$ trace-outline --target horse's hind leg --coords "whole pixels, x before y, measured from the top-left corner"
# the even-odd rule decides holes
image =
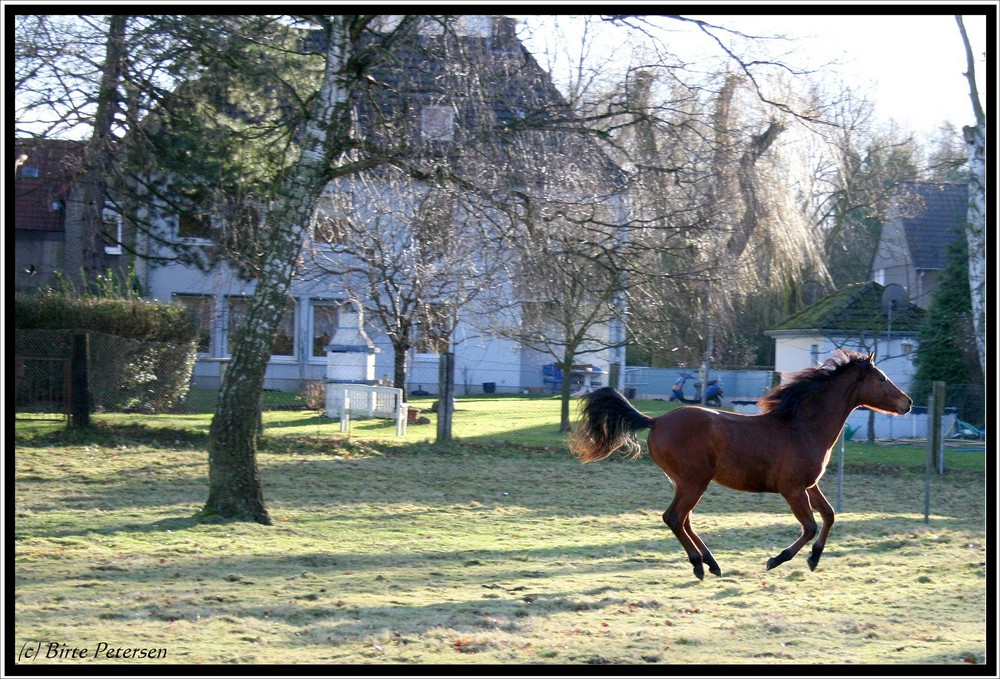
[[[822,528],[816,541],[813,545],[811,555],[807,558],[807,562],[811,570],[815,570],[824,548],[827,537],[834,522],[834,510],[817,485],[807,489],[808,496],[812,506],[820,513],[823,523]]]
[[[663,515],[663,520],[672,531],[685,550],[692,565],[695,576],[699,579],[704,579],[704,563],[708,563],[711,571],[717,575],[721,573],[711,554],[700,539],[695,540],[693,531],[689,531],[690,522],[689,517],[690,513],[699,501],[708,484],[702,486],[685,488],[681,484],[677,484],[674,498],[670,505]],[[707,560],[703,557],[702,548],[708,556]]]
[[[721,570],[719,566],[708,548],[700,537],[690,526],[690,513],[684,523],[684,530],[690,537],[699,551],[701,555],[703,563],[709,567],[709,571],[713,574],[720,577],[722,576]]]
[[[782,493],[802,527],[802,532],[795,542],[776,556],[769,559],[765,569],[770,570],[794,557],[802,547],[816,535],[817,525],[813,515],[807,491],[803,488],[789,493]]]

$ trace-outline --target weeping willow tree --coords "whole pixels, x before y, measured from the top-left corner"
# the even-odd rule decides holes
[[[759,364],[770,362],[771,346],[762,333],[802,305],[807,288],[826,289],[831,283],[816,230],[806,214],[801,185],[794,181],[801,168],[791,140],[801,132],[795,116],[761,102],[745,77],[735,74],[721,74],[715,88],[695,91],[678,86],[656,89],[653,76],[644,70],[632,75],[630,105],[636,110],[661,111],[633,127],[626,146],[636,165],[633,211],[641,215],[654,247],[645,265],[658,267],[661,273],[654,286],[632,292],[632,323],[629,331],[640,345],[657,348],[632,358],[663,364],[696,364],[708,357],[716,363]]]

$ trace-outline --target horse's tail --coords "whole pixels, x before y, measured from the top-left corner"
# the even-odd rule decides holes
[[[653,426],[654,420],[635,409],[623,395],[611,387],[603,387],[583,397],[580,409],[581,417],[577,427],[570,439],[571,450],[583,463],[604,459],[621,448],[631,460],[641,455],[641,448],[635,433],[641,430]]]

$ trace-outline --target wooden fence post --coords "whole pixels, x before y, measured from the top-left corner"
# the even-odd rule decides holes
[[[449,442],[452,437],[452,406],[454,395],[454,354],[450,352],[444,352],[439,355],[439,395],[437,433],[436,443],[440,444]]]
[[[935,381],[932,385],[932,391],[928,398],[927,415],[927,447],[925,469],[924,523],[929,524],[931,479],[935,464],[941,454],[942,438],[942,420],[945,396],[945,382]]]
[[[930,432],[934,433],[932,450],[934,463],[939,470],[939,474],[943,474],[943,439],[944,433],[942,423],[946,398],[946,383],[941,381],[936,381],[932,383],[933,396],[933,412],[929,409],[929,414],[933,422],[933,426],[929,433],[929,445],[931,445],[930,440]]]
[[[89,418],[91,401],[89,389],[89,333],[77,333],[73,335],[71,361],[71,391],[70,422],[73,427],[80,428],[87,428],[90,424]]]

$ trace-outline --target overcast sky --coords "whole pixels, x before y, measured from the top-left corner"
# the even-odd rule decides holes
[[[957,24],[953,14],[913,15],[850,15],[853,6],[831,6],[831,16],[774,14],[781,6],[762,7],[768,13],[755,15],[711,15],[709,4],[705,14],[686,14],[751,35],[783,35],[793,40],[769,43],[768,50],[789,50],[780,57],[790,65],[819,70],[823,78],[841,80],[875,100],[879,118],[896,120],[903,129],[922,135],[932,135],[943,121],[951,121],[957,129],[974,123],[968,85],[965,78],[966,58]],[[989,111],[989,97],[996,83],[987,83],[984,56],[986,41],[986,21],[984,16],[965,16],[965,24],[973,45],[982,104]],[[682,23],[663,21],[671,29],[666,38],[671,49],[687,56],[696,57],[718,52],[705,37],[693,30],[685,37]],[[629,56],[621,41],[611,37],[596,43],[595,59],[603,53]],[[526,43],[534,53],[546,39],[544,29],[538,29]],[[540,18],[523,16],[526,22],[536,23]],[[594,12],[607,11],[607,7],[593,6]],[[566,27],[566,17],[559,17],[560,25]],[[565,42],[570,45],[575,37],[570,35]]]
[[[953,15],[930,15],[854,16],[832,15],[828,16],[770,16],[765,19],[741,17],[733,23],[765,27],[776,33],[783,33],[800,39],[796,57],[805,58],[807,66],[819,66],[832,60],[840,63],[829,68],[848,82],[869,90],[883,117],[891,118],[918,133],[932,133],[944,119],[951,121],[957,128],[974,123],[968,84],[965,75],[967,62],[959,30]],[[981,101],[987,107],[986,70],[983,58],[986,41],[986,18],[970,16],[964,19],[967,31],[974,46]]]

